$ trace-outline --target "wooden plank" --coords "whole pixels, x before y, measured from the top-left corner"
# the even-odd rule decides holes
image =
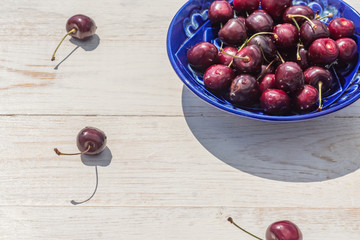
[[[221,117],[120,117],[46,117],[15,116],[0,118],[0,131],[4,140],[0,148],[2,159],[2,170],[0,174],[0,180],[3,196],[0,200],[0,205],[68,205],[70,200],[83,200],[90,196],[95,186],[95,166],[84,166],[79,156],[69,157],[60,157],[54,154],[53,148],[57,147],[64,151],[76,151],[75,136],[83,126],[94,125],[104,130],[108,136],[108,145],[112,155],[111,163],[105,167],[99,167],[99,187],[95,196],[89,204],[96,206],[187,206],[298,207],[347,208],[360,207],[358,199],[360,195],[358,190],[360,143],[358,136],[360,119],[323,118],[309,122],[289,124],[280,124],[266,123],[238,118],[234,116]]]

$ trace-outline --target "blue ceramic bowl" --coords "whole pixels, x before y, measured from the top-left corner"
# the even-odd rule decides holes
[[[334,84],[331,91],[326,94],[323,99],[323,110],[320,112],[312,112],[304,114],[293,113],[292,115],[284,116],[274,116],[268,115],[262,112],[260,106],[255,106],[251,108],[240,108],[235,106],[222,97],[215,96],[204,87],[202,76],[191,69],[187,62],[187,51],[198,42],[206,41],[214,44],[220,48],[220,42],[217,36],[217,30],[211,24],[208,19],[207,10],[213,0],[190,0],[177,12],[170,25],[167,37],[167,50],[170,61],[174,69],[180,78],[189,89],[202,99],[218,108],[237,115],[253,119],[278,122],[283,122],[307,120],[325,115],[341,109],[356,101],[360,96],[360,63],[359,58],[350,68],[340,71],[333,68],[331,69],[335,78]],[[346,3],[341,0],[294,0],[293,4],[309,5],[315,12],[319,11],[320,15],[326,15],[331,12],[336,17],[344,17],[351,20],[355,23],[356,28],[355,32],[360,33],[359,29],[360,17],[359,13]],[[360,47],[360,36],[355,33],[354,38]],[[329,22],[332,18],[323,19],[324,22]]]

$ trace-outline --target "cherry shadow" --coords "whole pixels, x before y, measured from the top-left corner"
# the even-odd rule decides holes
[[[110,165],[112,159],[112,155],[110,150],[107,146],[102,153],[95,155],[81,155],[81,160],[84,165],[89,166],[95,167],[95,178],[96,176],[95,186],[94,190],[90,197],[85,200],[79,201],[71,200],[71,204],[76,205],[82,204],[87,202],[91,200],[95,195],[97,191],[98,187],[99,180],[98,173],[98,166],[105,167]]]
[[[337,178],[352,173],[360,168],[360,138],[353,133],[358,129],[359,121],[340,118],[335,114],[308,121],[292,123],[275,123],[258,121],[237,116],[224,112],[203,101],[184,86],[182,94],[182,102],[183,112],[187,123],[193,134],[202,145],[206,149],[217,158],[227,164],[239,170],[258,177],[279,181],[292,182],[318,182]]]
[[[54,67],[55,70],[59,70],[58,69],[62,63],[66,61],[77,49],[81,48],[86,51],[92,51],[96,49],[99,45],[100,43],[100,39],[98,35],[96,34],[93,35],[85,40],[79,40],[75,38],[72,37],[69,41],[75,45],[77,46],[61,61]]]

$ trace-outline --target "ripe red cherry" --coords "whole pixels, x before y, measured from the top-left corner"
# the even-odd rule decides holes
[[[218,61],[220,64],[228,66],[233,60],[235,55],[237,54],[238,50],[236,48],[229,46],[227,47],[226,47],[221,51],[219,51]]]
[[[187,60],[191,67],[192,67],[196,70],[200,71],[204,71],[210,66],[216,63],[217,62],[218,54],[218,50],[216,46],[208,42],[200,42],[190,49],[187,54]]]
[[[270,115],[283,115],[288,113],[290,109],[290,99],[288,95],[282,90],[278,89],[266,89],[262,94],[260,98],[260,102],[264,112]]]
[[[308,47],[311,43],[317,39],[322,38],[328,38],[330,35],[329,30],[325,23],[321,21],[317,20],[312,20],[312,23],[308,22],[308,21],[303,24],[302,25],[300,31],[300,38],[305,46]],[[314,27],[314,23],[315,25],[317,27]]]
[[[334,40],[344,37],[351,37],[354,33],[355,29],[355,25],[354,24],[351,20],[344,18],[336,18],[332,20],[331,20],[329,24],[329,29],[331,38],[336,39]]]
[[[247,43],[248,47],[250,45],[256,45],[263,51],[265,58],[269,61],[273,60],[276,56],[276,48],[274,43],[271,37],[270,36],[262,35],[258,35],[254,37],[250,39],[251,40]]]
[[[236,54],[236,56],[234,59],[234,66],[236,70],[240,73],[244,73],[257,74],[261,72],[261,68],[263,61],[263,59],[261,51],[258,47],[254,45],[251,45],[244,48]]]
[[[67,33],[60,42],[53,54],[51,60],[54,61],[55,59],[55,55],[57,51],[61,44],[68,35],[81,40],[84,40],[94,35],[97,28],[97,27],[94,21],[89,17],[81,14],[77,14],[68,19],[67,23],[66,24],[66,29]]]
[[[293,62],[285,62],[278,66],[275,73],[275,80],[277,88],[282,90],[288,93],[295,93],[303,87],[304,83],[304,76],[303,72],[301,68],[297,63]]]
[[[313,63],[316,64],[324,65],[329,64],[336,60],[339,54],[339,50],[337,45],[335,41],[329,38],[321,38],[316,40],[310,45],[310,46],[308,50],[308,60]]]
[[[256,79],[252,76],[247,74],[241,74],[243,75],[239,75],[231,82],[229,97],[231,102],[237,105],[244,106],[248,106],[253,104],[257,101],[258,101],[260,94],[258,83]]]
[[[78,155],[82,154],[91,155],[95,155],[100,153],[104,150],[106,146],[107,138],[104,132],[99,129],[92,127],[86,127],[80,131],[77,136],[77,146],[80,152],[78,153],[64,153],[60,152],[56,147],[54,150],[58,155]]]
[[[356,43],[353,39],[349,38],[341,38],[335,41],[339,49],[339,55],[338,59],[343,63],[350,63],[355,57],[358,51],[358,47]]]
[[[298,92],[296,94],[294,98],[294,105],[297,110],[301,112],[309,112],[314,110],[318,107],[319,93],[317,89],[311,85],[305,84],[303,88]]]
[[[266,74],[260,81],[260,83],[259,88],[261,92],[263,92],[268,89],[275,89],[276,87],[275,78],[275,74]]]
[[[279,19],[283,17],[283,14],[286,9],[290,6],[291,6],[292,0],[261,0],[261,5],[262,9],[269,13],[272,17],[274,19]]]
[[[221,1],[213,1],[208,10],[208,12],[209,20],[213,23],[224,23],[226,22],[234,16],[233,10],[231,4],[226,1],[221,0]]]
[[[246,18],[246,27],[248,31],[249,32],[253,34],[259,32],[271,32],[273,29],[274,22],[272,18],[269,14],[264,11],[260,10],[254,12]]]
[[[205,72],[203,78],[204,84],[207,89],[214,92],[221,92],[225,90],[227,90],[235,76],[234,71],[229,67],[224,65],[218,64],[217,65],[213,65],[208,68]]]
[[[275,26],[273,32],[274,33],[275,33],[274,37],[275,43],[278,49],[288,49],[295,48],[299,40],[299,34],[298,30],[294,25],[286,23],[287,24],[280,24]]]
[[[333,82],[333,77],[330,71],[324,68],[317,66],[313,66],[309,68],[304,72],[305,82],[317,88],[318,88],[319,84],[319,82],[322,82],[322,86],[321,91],[324,92],[328,91],[331,87]]]
[[[220,39],[225,43],[229,45],[236,46],[238,46],[242,44],[247,38],[247,34],[245,25],[240,18],[234,18],[232,19],[231,19],[219,30],[218,34]]]
[[[293,223],[289,221],[285,220],[286,221],[279,221],[274,223],[270,225],[266,231],[266,240],[301,240],[303,239],[302,234],[299,228]]]
[[[290,19],[288,16],[288,14],[295,15],[301,15],[306,17],[310,19],[314,19],[314,15],[315,15],[313,11],[309,6],[303,5],[294,5],[289,7],[285,10],[285,11],[283,15],[283,22],[286,23],[294,24],[294,22],[291,17]],[[299,25],[300,27],[306,20],[306,19],[302,17],[295,17],[295,19]]]
[[[259,7],[259,0],[234,0],[233,2],[234,8],[237,12],[241,13],[250,12],[257,10]]]

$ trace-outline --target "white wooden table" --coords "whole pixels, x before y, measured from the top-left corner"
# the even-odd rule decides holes
[[[90,0],[2,0],[0,11],[0,157],[1,161],[0,184],[0,239],[8,240],[17,239],[126,239],[189,240],[252,239],[226,221],[230,215],[244,228],[263,238],[267,226],[275,221],[285,219],[293,221],[301,228],[305,240],[360,240],[360,101],[338,112],[319,119],[298,123],[276,124],[245,119],[225,113],[205,103],[184,87],[172,68],[167,57],[165,39],[171,19],[186,0],[129,1],[121,0],[94,1]],[[76,150],[75,137],[79,130],[87,125],[98,127],[108,134],[107,162],[98,167],[98,188],[93,198],[83,204],[73,205],[70,200],[86,200],[94,192],[96,178],[94,165],[102,162],[81,161],[80,156],[60,157],[53,152],[54,146],[68,152]],[[65,32],[65,21],[77,12],[89,15],[97,22],[99,43],[79,47],[68,39],[60,46],[55,63],[50,61],[52,52]],[[360,3],[355,0],[347,1],[359,11]]]

